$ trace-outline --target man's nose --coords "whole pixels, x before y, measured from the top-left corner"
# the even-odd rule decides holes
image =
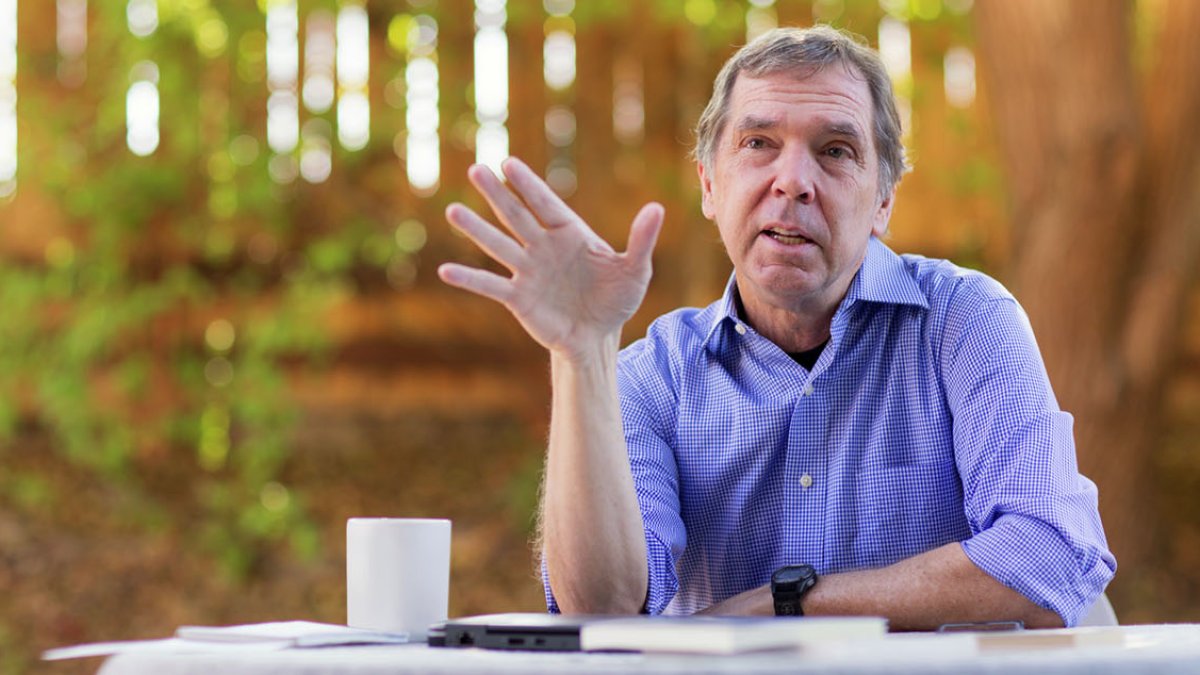
[[[808,153],[797,151],[779,153],[773,190],[779,195],[808,205],[814,201],[816,188],[814,180],[817,168],[815,161]]]

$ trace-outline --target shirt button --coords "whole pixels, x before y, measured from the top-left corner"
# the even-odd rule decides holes
[[[737,323],[739,324],[735,324],[735,328],[736,332],[740,335],[745,335],[746,329],[743,324]]]
[[[812,477],[806,473],[801,476],[800,480],[800,484],[802,488],[807,489],[812,485],[813,481]]]
[[[802,392],[804,396],[811,396],[814,392],[813,385],[809,384],[804,387],[803,392]]]

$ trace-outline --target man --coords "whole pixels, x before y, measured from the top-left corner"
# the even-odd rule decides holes
[[[443,281],[503,303],[551,354],[553,399],[543,507],[544,573],[550,610],[578,613],[872,614],[886,616],[895,629],[929,629],[950,621],[1022,620],[1029,626],[1073,625],[1083,617],[1116,570],[1097,514],[1095,486],[1076,471],[1070,416],[1057,406],[1027,320],[1013,298],[994,280],[943,261],[896,255],[877,239],[885,233],[905,161],[891,86],[876,53],[836,30],[774,30],[736,53],[722,71],[698,127],[697,157],[704,215],[715,222],[735,270],[723,298],[703,310],[683,309],[658,318],[645,337],[618,354],[619,330],[641,304],[651,273],[651,253],[663,219],[663,207],[648,203],[633,220],[626,253],[614,253],[521,162],[511,159],[502,166],[512,191],[479,165],[467,174],[512,236],[457,203],[447,209],[447,219],[513,273],[511,278],[450,263],[439,269]]]

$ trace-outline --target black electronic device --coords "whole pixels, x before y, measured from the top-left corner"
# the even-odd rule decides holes
[[[440,625],[431,628],[429,645],[433,646],[456,647],[476,647],[490,649],[545,651],[580,651],[580,630],[585,623],[615,618],[606,617],[528,613],[507,613],[501,614],[482,615],[451,619]]]

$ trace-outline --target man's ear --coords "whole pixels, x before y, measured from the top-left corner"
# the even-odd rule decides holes
[[[707,219],[712,220],[715,218],[715,210],[712,199],[712,190],[711,177],[707,173],[703,162],[697,162],[697,170],[702,190],[702,213]]]
[[[873,217],[872,226],[872,234],[877,237],[883,237],[888,231],[889,224],[895,202],[896,192],[895,185],[888,194],[882,200]]]

